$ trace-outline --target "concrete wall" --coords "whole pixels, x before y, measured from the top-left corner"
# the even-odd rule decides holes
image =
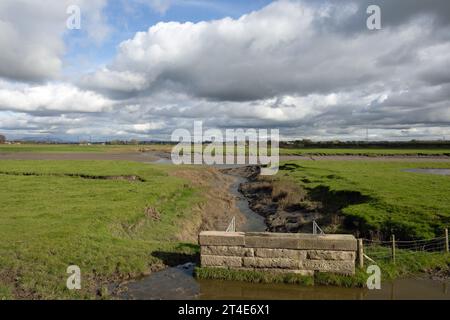
[[[296,273],[306,275],[313,275],[315,271],[345,274],[354,274],[357,246],[357,239],[351,235],[322,235],[300,234],[270,233],[253,233],[206,231],[199,234],[199,241],[201,248],[201,267],[216,267],[249,270]]]

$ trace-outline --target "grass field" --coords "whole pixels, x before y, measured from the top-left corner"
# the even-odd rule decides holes
[[[366,235],[380,233],[386,235],[394,233],[401,239],[431,238],[442,235],[444,227],[450,227],[450,177],[429,174],[405,172],[404,169],[417,168],[450,168],[450,163],[367,162],[363,161],[296,161],[289,162],[282,167],[279,176],[293,180],[308,190],[313,200],[322,202],[326,212],[333,213],[340,210],[346,218],[347,227],[358,229]]]
[[[173,145],[164,145],[160,144],[148,145],[100,145],[54,144],[28,144],[0,145],[0,153],[32,152],[35,153],[76,153],[95,152],[99,153],[110,152],[135,152],[142,150],[160,152],[171,152]],[[399,156],[403,155],[416,156],[433,156],[450,156],[450,149],[406,149],[394,148],[390,149],[370,148],[353,149],[351,148],[338,148],[334,149],[322,148],[306,148],[302,149],[280,148],[279,151],[280,155],[296,155],[300,156],[304,155],[309,156],[331,155],[376,156]],[[238,151],[243,154],[248,152],[247,147],[245,151],[241,148],[233,148],[234,152]],[[191,151],[193,152],[202,150],[202,147],[193,147]]]
[[[323,148],[309,149],[308,148],[302,149],[298,149],[280,148],[280,155],[314,155],[318,156],[323,155],[342,155],[365,156],[399,156],[403,155],[416,156],[429,156],[434,155],[439,156],[443,155],[450,156],[450,149],[390,149],[373,148],[355,149],[348,148],[330,149]]]
[[[107,296],[106,286],[114,281],[135,277],[149,270],[149,266],[163,265],[163,258],[171,254],[194,253],[198,248],[180,241],[176,236],[188,220],[192,204],[200,202],[200,193],[182,179],[168,175],[169,167],[122,162],[52,161],[0,161],[0,298],[98,298],[98,291]],[[81,268],[83,289],[79,291],[66,290],[66,270],[69,265],[77,265]]]

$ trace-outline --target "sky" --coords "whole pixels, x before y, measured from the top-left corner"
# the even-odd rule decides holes
[[[88,137],[94,141],[117,139],[168,140],[175,129],[185,128],[192,131],[194,121],[203,121],[205,128],[234,128],[279,129],[283,139],[344,140],[365,140],[367,129],[371,140],[429,140],[450,138],[450,2],[446,0],[282,0],[278,1],[260,0],[242,1],[228,0],[0,0],[0,133],[11,139],[29,138],[77,141]],[[366,25],[368,5],[378,5],[381,10],[381,30],[369,30]],[[75,4],[81,11],[80,29],[67,29],[67,8]]]

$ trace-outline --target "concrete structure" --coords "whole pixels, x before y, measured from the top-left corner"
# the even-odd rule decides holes
[[[253,233],[206,231],[199,234],[199,243],[201,247],[201,266],[249,270],[253,270],[294,273],[306,275],[312,275],[316,272],[327,272],[343,274],[354,274],[357,248],[357,239],[351,235],[321,235],[274,233]]]

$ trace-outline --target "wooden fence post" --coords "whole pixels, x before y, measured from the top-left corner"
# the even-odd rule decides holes
[[[449,243],[448,228],[446,228],[445,231],[445,249],[448,254],[449,252]]]
[[[395,236],[396,235],[392,234],[392,260],[395,265],[396,261],[396,250],[395,245],[396,247],[395,242]]]
[[[363,243],[363,239],[358,239],[358,263],[360,268],[363,268],[364,266],[364,258]]]

